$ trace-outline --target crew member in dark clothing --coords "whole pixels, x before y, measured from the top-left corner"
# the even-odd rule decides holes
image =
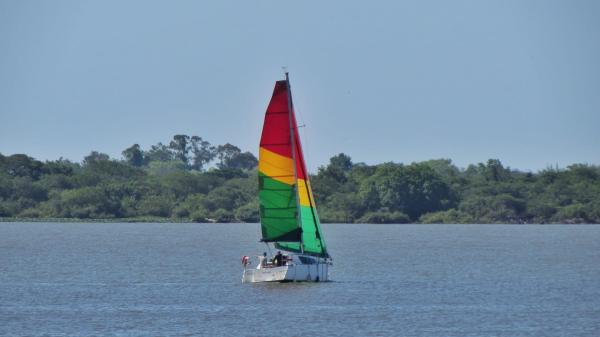
[[[275,263],[278,267],[283,265],[283,256],[281,252],[282,251],[278,251],[278,252],[275,256]]]

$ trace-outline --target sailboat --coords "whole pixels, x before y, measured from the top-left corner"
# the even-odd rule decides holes
[[[332,260],[326,248],[307,172],[295,117],[289,78],[289,74],[285,72],[285,80],[276,81],[272,97],[266,111],[260,144],[258,174],[260,213],[262,241],[266,244],[269,252],[257,257],[255,265],[248,256],[242,257],[243,271],[242,282],[268,282],[311,281],[316,282],[329,280],[328,273]],[[275,256],[271,255],[271,244],[279,251]]]

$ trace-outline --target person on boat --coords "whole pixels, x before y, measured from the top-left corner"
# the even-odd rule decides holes
[[[267,257],[267,253],[265,252],[263,252],[263,255],[261,259],[261,265],[265,267],[266,267],[268,261]]]
[[[282,251],[278,251],[278,252],[275,257],[274,262],[278,267],[283,265],[283,256],[281,252]]]

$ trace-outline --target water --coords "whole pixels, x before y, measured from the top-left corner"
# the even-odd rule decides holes
[[[335,282],[312,284],[241,284],[241,254],[262,253],[264,245],[257,244],[259,227],[251,224],[156,224],[0,223],[0,336],[433,336],[600,336],[600,226],[522,225],[324,225],[324,231],[335,263],[330,276]]]

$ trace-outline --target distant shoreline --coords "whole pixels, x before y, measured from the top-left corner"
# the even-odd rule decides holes
[[[37,222],[60,223],[183,223],[208,224],[225,225],[235,223],[259,224],[255,222],[197,222],[192,220],[186,219],[136,218],[93,219],[58,218],[14,218],[0,217],[0,223],[18,223]],[[583,223],[579,222],[575,223],[497,223],[428,223],[411,222],[407,223],[361,223],[367,225],[432,225],[430,224],[441,225],[513,225],[517,226],[522,225],[600,225],[597,223]],[[348,223],[328,222],[325,224],[357,224],[355,223]]]
[[[103,219],[89,219],[67,218],[12,218],[0,217],[0,222],[44,222],[67,223],[201,223],[190,220],[184,219],[159,219],[137,218],[125,218]]]

